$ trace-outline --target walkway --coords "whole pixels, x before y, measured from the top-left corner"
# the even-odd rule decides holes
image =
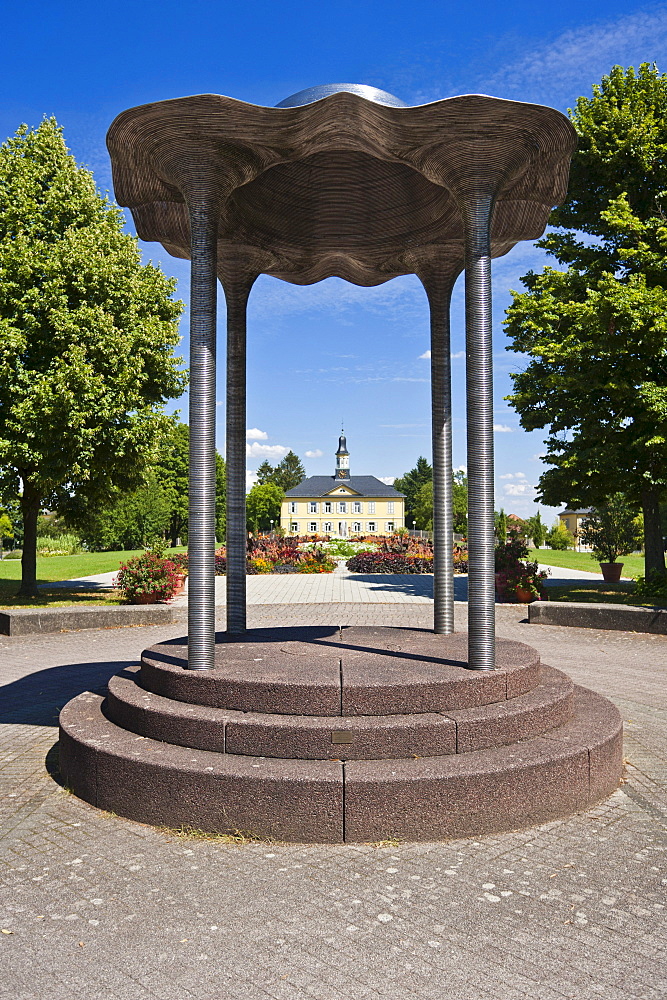
[[[616,701],[626,722],[627,782],[607,801],[589,812],[527,831],[442,843],[326,846],[259,843],[229,844],[153,829],[97,811],[61,789],[54,778],[57,708],[79,691],[102,687],[110,675],[136,660],[143,647],[181,633],[181,625],[0,638],[3,680],[0,704],[0,929],[4,956],[1,995],[18,1000],[269,1000],[646,1000],[662,1000],[667,993],[664,889],[667,812],[667,638],[658,636],[527,625],[522,607],[498,606],[498,634],[536,645],[544,660]],[[250,606],[251,626],[305,622],[429,626],[430,607],[415,603]],[[457,627],[463,628],[466,606],[456,604]]]

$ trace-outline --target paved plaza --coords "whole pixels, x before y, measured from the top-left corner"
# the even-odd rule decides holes
[[[667,636],[527,625],[524,606],[498,606],[498,635],[537,646],[544,661],[615,701],[625,720],[626,781],[610,799],[586,813],[526,831],[439,843],[325,846],[218,842],[151,828],[98,811],[67,793],[57,782],[57,710],[79,691],[101,689],[111,674],[136,661],[143,647],[183,633],[183,625],[120,628],[0,639],[3,685],[0,697],[2,809],[1,995],[17,1000],[191,1000],[450,1000],[552,1000],[592,998],[662,1000],[667,993],[665,953]],[[380,601],[285,603],[253,603],[249,609],[249,625],[332,624],[431,625],[431,597],[397,587]],[[465,603],[456,604],[457,628],[465,627]]]

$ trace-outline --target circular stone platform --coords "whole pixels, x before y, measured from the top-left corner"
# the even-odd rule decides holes
[[[279,840],[324,842],[443,839],[525,827],[587,808],[616,789],[622,770],[622,731],[619,713],[607,699],[574,684],[564,673],[541,664],[536,650],[524,644],[497,639],[497,670],[488,673],[468,670],[466,634],[443,635],[415,628],[313,627],[248,630],[243,636],[218,635],[214,671],[186,671],[187,639],[162,643],[143,652],[141,665],[112,677],[106,698],[87,692],[70,701],[61,712],[60,760],[63,777],[73,792],[96,806],[142,822],[223,832],[238,830]]]

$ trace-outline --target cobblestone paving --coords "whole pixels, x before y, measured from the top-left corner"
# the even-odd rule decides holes
[[[54,780],[57,709],[78,691],[102,687],[110,675],[135,660],[144,646],[181,633],[182,626],[129,628],[0,639],[3,687],[0,691],[1,870],[0,947],[4,949],[0,995],[15,1000],[190,1000],[412,1000],[553,1000],[589,998],[663,1000],[667,993],[665,954],[667,637],[526,625],[521,607],[498,607],[498,635],[531,642],[548,662],[615,700],[626,721],[627,782],[609,800],[589,812],[528,831],[446,843],[338,846],[221,843],[180,837],[102,813],[66,793]],[[428,605],[254,606],[250,624],[323,623],[430,625]],[[456,609],[463,628],[465,607]]]

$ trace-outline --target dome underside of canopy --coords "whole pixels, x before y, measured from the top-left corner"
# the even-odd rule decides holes
[[[460,271],[463,259],[462,201],[477,194],[493,194],[492,254],[499,257],[519,241],[541,236],[552,208],[564,198],[575,135],[568,119],[553,109],[477,96],[454,98],[414,108],[380,105],[345,91],[298,108],[262,108],[211,94],[142,106],[122,113],[111,126],[108,137],[118,203],[130,208],[141,239],[161,242],[171,255],[190,258],[188,205],[206,190],[215,194],[218,215],[219,257],[223,282],[228,265],[253,275],[264,273],[305,285],[334,275],[362,285],[378,284],[398,275],[438,268]]]

